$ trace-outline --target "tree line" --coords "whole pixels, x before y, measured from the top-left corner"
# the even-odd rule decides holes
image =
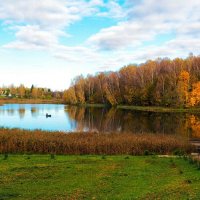
[[[47,88],[36,87],[33,85],[29,88],[30,87],[25,87],[22,83],[21,85],[17,87],[13,85],[7,87],[5,86],[0,88],[0,96],[3,98],[19,98],[36,99],[50,99],[54,98],[61,99],[63,95],[63,92],[57,91],[51,91],[51,89]]]
[[[118,105],[155,106],[182,106],[180,107],[196,106],[200,104],[200,56],[195,56],[191,55],[185,59],[177,58],[172,60],[167,58],[162,59],[150,60],[139,65],[132,64],[122,67],[119,71],[113,72],[101,72],[94,75],[87,75],[87,77],[83,77],[82,75],[75,77],[72,82],[70,87],[63,92],[63,99],[66,104],[108,104],[113,106]]]

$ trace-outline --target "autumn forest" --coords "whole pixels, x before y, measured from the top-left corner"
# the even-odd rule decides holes
[[[102,104],[119,105],[123,104],[128,105],[157,106],[175,106],[182,107],[197,106],[200,101],[200,57],[191,55],[185,59],[177,58],[173,60],[167,58],[165,59],[150,60],[145,63],[138,65],[131,64],[122,68],[116,72],[111,72],[97,73],[95,76],[89,75],[85,78],[82,76],[78,76],[73,80],[70,88],[64,92],[63,98],[66,103],[71,104],[83,104],[87,103],[94,104],[98,103]]]
[[[1,98],[35,99],[46,99],[50,100],[52,99],[62,101],[63,103],[75,105],[86,104],[104,104],[113,106],[120,105],[151,106],[176,107],[189,107],[198,106],[200,103],[200,56],[195,56],[191,55],[185,59],[177,58],[173,60],[166,58],[153,60],[149,60],[146,62],[138,65],[132,64],[123,67],[118,71],[99,72],[94,75],[89,74],[85,77],[82,75],[78,76],[73,79],[70,87],[64,91],[52,91],[46,88],[35,87],[33,84],[30,89],[22,85],[18,87],[13,86],[0,88],[0,92]]]

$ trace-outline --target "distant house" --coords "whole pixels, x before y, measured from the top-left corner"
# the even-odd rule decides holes
[[[2,97],[6,97],[11,98],[14,96],[10,93],[9,94],[7,90],[2,90],[0,93],[1,98]]]
[[[1,97],[6,97],[7,96],[4,90],[2,90],[0,94]]]
[[[8,97],[4,94],[1,94],[1,97]]]

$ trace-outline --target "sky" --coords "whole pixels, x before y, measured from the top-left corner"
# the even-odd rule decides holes
[[[145,62],[146,60],[167,57],[172,59],[177,57],[186,58],[191,52],[195,55],[200,55],[200,0],[194,0],[106,0],[16,0],[0,0],[0,86],[13,84],[17,86],[22,83],[29,87],[33,84],[39,87],[47,87],[56,90],[63,90],[69,87],[72,79],[76,76],[81,74],[85,75],[103,71],[115,71],[128,64]]]

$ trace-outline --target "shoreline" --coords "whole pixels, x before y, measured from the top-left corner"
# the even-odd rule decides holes
[[[167,112],[176,113],[200,113],[200,107],[192,108],[183,108],[167,107],[161,107],[151,106],[153,107],[149,106],[132,106],[121,105],[117,106],[118,109],[133,110],[138,111],[155,112],[161,112],[166,113],[164,112],[169,113]]]
[[[1,99],[0,97],[0,105],[7,104],[64,104],[63,100],[62,99],[58,100],[60,99],[27,99],[21,98],[23,99],[18,98],[20,99],[12,98],[5,98]]]
[[[105,104],[74,104],[72,105],[64,103],[62,99],[20,99],[13,98],[9,99],[10,98],[5,98],[1,99],[0,97],[0,106],[2,106],[4,104],[61,104],[69,106],[85,107],[100,108],[113,108],[127,110],[141,111],[148,112],[170,113],[200,113],[200,107],[186,108],[169,107],[149,106],[144,106],[124,105],[120,105],[112,106]]]
[[[188,108],[184,108],[168,107],[150,106],[138,106],[126,105],[122,105],[110,106],[106,104],[77,104],[71,105],[67,104],[65,105],[72,106],[89,107],[106,108],[111,108],[129,110],[141,111],[150,112],[151,112],[170,113],[200,113],[200,107]]]

